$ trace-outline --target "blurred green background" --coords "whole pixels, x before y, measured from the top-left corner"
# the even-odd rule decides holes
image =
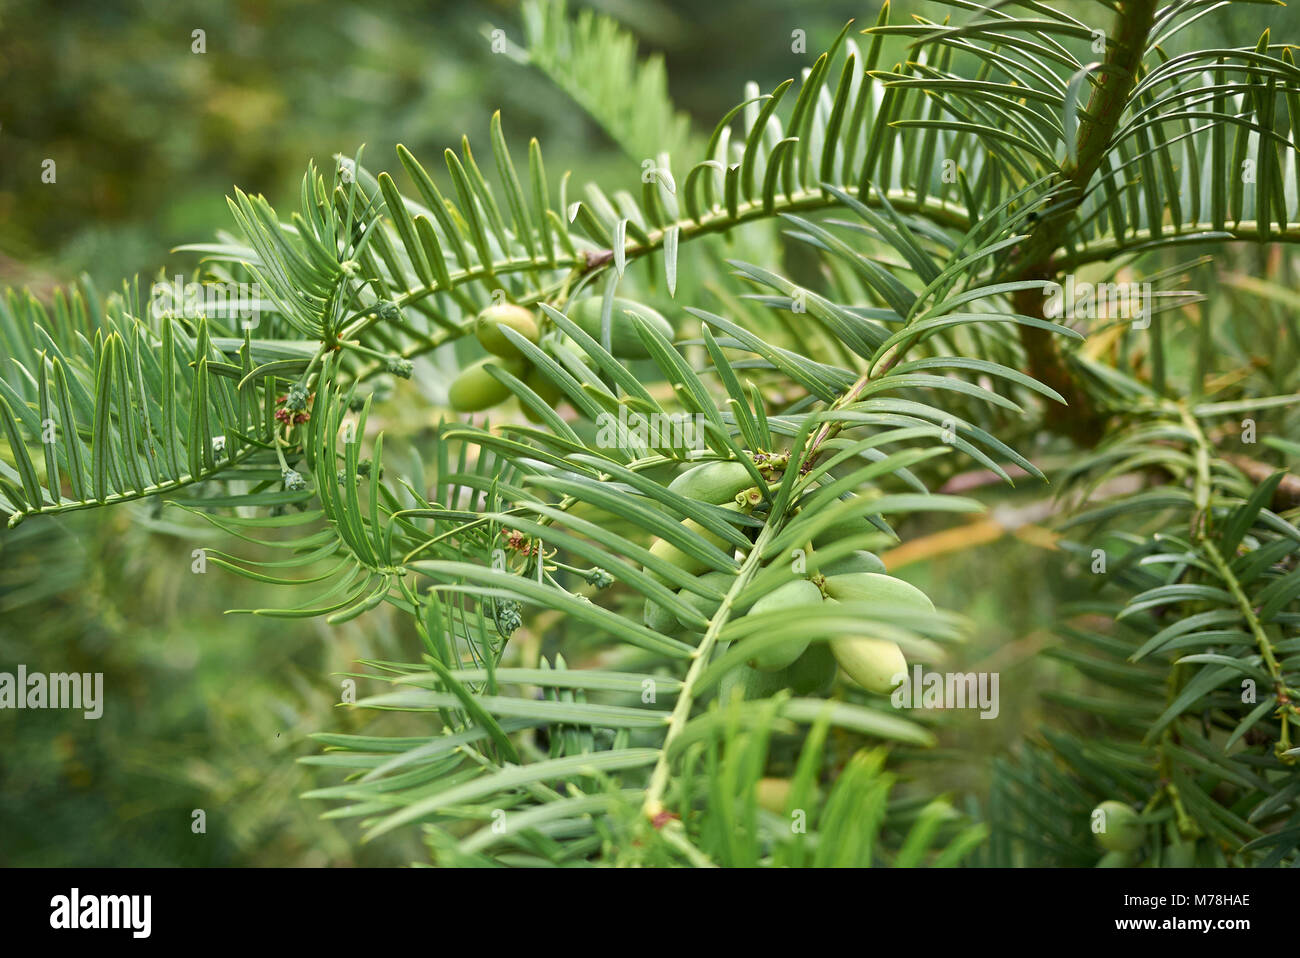
[[[563,170],[613,186],[635,183],[639,171],[567,97],[533,70],[492,53],[484,30],[499,27],[519,43],[519,13],[511,2],[414,2],[318,3],[307,0],[179,0],[169,3],[0,1],[0,283],[45,292],[85,271],[106,291],[131,274],[196,264],[168,250],[232,226],[224,198],[235,184],[291,209],[306,162],[367,145],[368,166],[392,169],[396,142],[430,158],[465,135],[483,143],[492,111],[500,108],[512,147],[539,137],[553,177]],[[198,577],[190,569],[192,542],[147,505],[31,522],[0,533],[0,670],[103,672],[109,702],[98,722],[64,711],[0,711],[0,865],[332,865],[401,863],[421,858],[414,834],[360,847],[353,824],[320,819],[323,807],[296,797],[318,783],[312,770],[293,759],[317,752],[310,731],[355,731],[338,703],[341,678],[358,658],[410,658],[419,652],[413,636],[395,631],[381,611],[341,627],[222,615],[227,608],[275,601],[217,569]],[[1009,538],[978,550],[957,550],[908,567],[939,605],[964,611],[980,624],[968,661],[1003,670],[1001,721],[975,723],[932,757],[945,787],[979,789],[987,754],[1009,745],[1039,721],[1036,692],[1056,674],[1035,658],[1058,599],[1083,587],[1064,584],[1064,563],[1036,546]],[[703,133],[740,98],[746,79],[767,88],[809,64],[849,17],[873,22],[880,3],[831,0],[716,0],[710,3],[612,0],[594,5],[637,33],[642,50],[666,55],[672,95]],[[1254,8],[1214,19],[1213,33],[1192,39],[1216,45],[1253,44],[1265,25],[1296,24],[1293,11]],[[902,3],[896,8],[943,17],[938,4]],[[807,31],[807,53],[791,52],[794,29]],[[1068,3],[1069,10],[1105,16],[1100,4]],[[190,831],[194,809],[207,813],[205,834]],[[55,183],[40,179],[45,160],[55,161]],[[205,52],[193,53],[194,31],[202,29]],[[1041,492],[1023,487],[1016,496],[1028,503]]]

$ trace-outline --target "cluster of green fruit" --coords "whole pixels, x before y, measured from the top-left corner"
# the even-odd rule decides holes
[[[1137,813],[1129,806],[1117,800],[1107,800],[1098,805],[1092,812],[1092,820],[1098,827],[1094,828],[1098,844],[1107,851],[1096,867],[1129,867],[1136,863],[1134,854],[1145,842],[1145,830]]]
[[[1092,812],[1091,816],[1097,841],[1105,853],[1096,863],[1097,868],[1159,867],[1189,868],[1198,865],[1198,848],[1196,840],[1176,839],[1161,848],[1147,841],[1152,836],[1141,815],[1130,806],[1114,799],[1101,802]],[[1144,860],[1140,852],[1145,848],[1148,853]]]
[[[838,668],[861,687],[882,694],[890,692],[908,666],[898,643],[865,633],[836,635],[827,642],[813,642],[807,637],[792,637],[775,644],[760,643],[747,663],[729,672],[720,683],[720,696],[725,702],[737,688],[744,699],[764,698],[786,688],[798,695],[827,695]],[[809,576],[788,581],[737,612],[753,614],[845,601],[874,603],[932,613],[935,608],[927,596],[911,584],[885,574],[885,566],[875,554],[859,550],[818,567],[812,550],[854,530],[841,528],[832,530],[810,543],[804,559]],[[705,463],[689,469],[670,482],[669,489],[691,499],[741,511],[762,500],[751,471],[738,461]],[[704,584],[725,595],[733,584],[733,573],[715,571],[667,541],[655,539],[650,553],[695,576]],[[647,627],[664,634],[694,630],[694,623],[647,599],[642,618]],[[682,588],[677,595],[709,620],[722,603]],[[731,544],[688,518],[682,524],[724,551],[731,551]]]
[[[522,381],[550,406],[561,400],[562,392],[531,363],[502,330],[507,326],[533,344],[540,343],[542,330],[536,315],[521,306],[506,303],[494,305],[482,311],[475,321],[475,337],[491,355],[465,368],[450,384],[448,396],[449,406],[459,412],[477,412],[496,406],[510,398],[513,393],[484,368],[490,363],[500,367]],[[616,357],[630,359],[645,358],[649,355],[627,314],[633,312],[669,339],[674,335],[672,327],[662,315],[651,308],[616,297],[612,305],[610,331],[610,352]],[[603,300],[597,297],[589,297],[572,304],[567,314],[571,321],[599,343],[601,338]]]

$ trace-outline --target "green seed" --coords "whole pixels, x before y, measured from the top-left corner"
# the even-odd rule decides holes
[[[880,534],[879,530],[870,524],[865,518],[857,517],[835,524],[821,532],[813,538],[813,545],[817,548],[825,548],[836,542],[849,538],[864,538]]]
[[[524,378],[524,384],[534,391],[547,405],[553,408],[564,399],[565,393],[534,365]],[[538,423],[542,421],[542,417],[520,399],[520,405],[525,415],[531,422]]]
[[[861,601],[903,606],[921,611],[934,612],[933,604],[925,593],[906,581],[884,574],[867,572],[828,575],[826,581],[826,592],[828,596],[843,601]]]
[[[663,635],[671,635],[679,631],[679,624],[675,615],[668,609],[650,600],[646,599],[643,611],[643,623],[650,629]]]
[[[748,701],[766,698],[788,687],[785,683],[784,670],[779,672],[766,672],[755,669],[747,665],[740,665],[726,672],[719,681],[718,700],[725,705],[735,693],[743,700]]]
[[[887,571],[885,565],[877,555],[871,552],[863,550],[858,550],[827,563],[819,564],[819,571],[824,575],[828,576],[855,573],[872,573],[883,574]]]
[[[886,694],[893,690],[905,677],[907,663],[898,645],[890,640],[858,636],[838,636],[831,640],[831,650],[839,665],[852,680],[869,691]]]
[[[1139,820],[1139,816],[1131,807],[1117,800],[1107,800],[1098,805],[1093,811],[1092,816],[1094,822],[1100,820],[1100,831],[1095,832],[1098,843],[1103,848],[1113,852],[1132,852],[1140,848],[1145,839],[1145,831]]]
[[[738,493],[755,486],[755,479],[741,462],[724,462],[710,462],[695,466],[675,478],[667,487],[671,490],[693,500],[714,504],[720,504],[733,500]]]
[[[480,343],[490,352],[506,358],[522,358],[522,352],[506,336],[501,330],[501,326],[509,326],[531,342],[536,343],[539,337],[539,330],[532,313],[522,307],[512,304],[499,304],[487,308],[478,316],[475,326],[475,334]]]
[[[867,690],[883,694],[890,692],[906,672],[907,662],[896,642],[868,634],[839,635],[831,640],[831,649],[840,666],[851,679]],[[879,573],[856,572],[828,576],[825,581],[826,594],[834,600],[877,603],[928,612],[935,611],[932,602],[922,591],[903,580]]]
[[[678,594],[683,601],[695,608],[706,618],[711,619],[717,612],[721,604],[721,599],[711,599],[682,588]],[[731,586],[735,576],[730,572],[712,571],[699,577],[700,581],[725,593]],[[683,628],[698,632],[700,627],[678,615],[677,620]]]
[[[811,643],[806,652],[787,668],[776,671],[763,671],[743,664],[728,671],[719,681],[718,699],[724,704],[736,689],[745,701],[766,698],[786,688],[798,696],[823,696],[830,692],[838,665],[825,642]]]
[[[1164,862],[1164,867],[1188,868],[1196,866],[1196,843],[1193,841],[1173,843],[1165,849]]]
[[[1095,868],[1123,868],[1132,867],[1132,857],[1128,852],[1114,851],[1109,851],[1096,863]]]
[[[789,800],[792,788],[792,781],[787,778],[764,777],[758,780],[755,787],[755,798],[758,806],[774,814],[780,815],[784,813]]]
[[[621,298],[615,298],[611,309],[609,350],[615,357],[628,358],[647,358],[650,354],[642,342],[632,321],[626,314],[630,312],[638,315],[671,342],[674,335],[673,328],[661,314],[647,306]],[[568,318],[596,341],[601,344],[601,329],[602,297],[588,297],[572,305],[568,312]]]
[[[818,605],[823,601],[819,588],[808,580],[799,579],[784,584],[755,602],[749,614],[788,609],[808,605]],[[788,667],[798,659],[808,647],[810,639],[805,635],[784,640],[776,645],[759,649],[750,660],[750,665],[763,671],[774,671]]]
[[[827,642],[810,643],[806,651],[787,668],[774,674],[782,677],[788,687],[798,696],[826,696],[832,687],[837,669],[837,663]]]
[[[524,364],[495,357],[490,357],[479,361],[464,369],[452,382],[448,391],[448,401],[452,409],[461,412],[471,412],[480,411],[497,405],[513,395],[506,386],[492,377],[485,367],[491,363],[517,376],[523,374]]]
[[[711,570],[711,566],[689,555],[668,541],[656,538],[650,546],[650,553],[691,574],[697,574]],[[732,554],[733,548],[731,543],[703,527],[692,519],[686,519],[681,522],[682,526],[692,530],[728,555]],[[723,504],[723,508],[740,508],[732,504]]]

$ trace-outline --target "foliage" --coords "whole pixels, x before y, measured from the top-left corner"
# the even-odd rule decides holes
[[[1184,287],[1200,262],[1170,261],[1175,247],[1300,239],[1300,77],[1286,45],[1180,50],[1181,31],[1216,4],[1120,2],[1105,32],[1045,4],[953,4],[964,22],[896,21],[888,4],[865,32],[850,23],[802,77],[747,96],[698,142],[678,118],[657,63],[635,65],[629,40],[609,23],[539,2],[525,8],[527,57],[588,110],[630,158],[653,158],[635,190],[577,189],[548,170],[538,141],[512,149],[498,112],[486,151],[446,150],[443,177],[399,145],[400,180],[346,156],[303,176],[297,211],[284,218],[261,196],[236,191],[229,205],[239,232],[196,246],[208,284],[257,284],[260,321],[244,324],[235,308],[165,309],[131,283],[105,299],[87,281],[46,304],[13,292],[0,307],[0,502],[15,527],[106,504],[158,497],[204,543],[208,562],[289,597],[247,613],[341,625],[391,606],[419,637],[420,661],[363,660],[358,713],[409,713],[418,734],[321,731],[324,753],[303,760],[343,775],[308,794],[376,839],[417,823],[437,864],[957,864],[976,852],[994,863],[1092,864],[1091,799],[1141,803],[1151,865],[1189,854],[1204,864],[1294,864],[1300,832],[1295,734],[1297,547],[1290,479],[1258,460],[1235,462],[1212,427],[1225,416],[1260,416],[1262,433],[1285,435],[1296,390],[1291,367],[1218,369],[1215,325]],[[812,542],[819,561],[899,541],[910,524],[982,510],[977,498],[937,491],[964,469],[1045,481],[1044,453],[1066,461],[1054,477],[1085,562],[1101,549],[1105,585],[1051,653],[1107,692],[1053,695],[1066,721],[1000,765],[984,810],[895,789],[884,749],[904,762],[937,743],[942,716],[893,710],[885,699],[841,681],[830,695],[779,693],[746,701],[718,694],[725,677],[759,650],[865,632],[895,640],[911,662],[942,665],[971,631],[965,617],[855,600],[746,615],[754,601],[799,575]],[[446,408],[449,381],[483,353],[472,336],[481,311],[504,300],[534,310],[541,336],[500,328],[530,370],[495,359],[484,368],[513,400],[480,417],[381,429],[386,407]],[[1149,282],[1162,289],[1148,329],[1114,317],[1047,315],[1049,293],[1065,277]],[[730,508],[681,495],[671,484],[683,464],[739,463],[754,481]],[[701,424],[698,443],[645,433],[630,415]],[[776,817],[759,809],[760,781],[779,773],[791,790]],[[627,300],[671,316],[674,337],[619,304]],[[585,330],[573,318],[585,297],[601,302],[600,330]],[[634,335],[644,360],[615,349],[614,329]],[[671,612],[682,628],[647,625],[647,605]],[[856,522],[861,530],[840,546],[822,546],[827,533]],[[728,573],[721,588],[696,572]]]

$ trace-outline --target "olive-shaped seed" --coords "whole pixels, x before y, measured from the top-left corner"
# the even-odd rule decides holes
[[[893,641],[868,634],[839,635],[831,640],[831,649],[840,666],[851,679],[867,690],[883,694],[892,691],[906,674],[907,662],[899,646]],[[835,600],[879,603],[927,612],[934,612],[933,603],[921,590],[903,580],[879,573],[856,572],[828,576],[825,581],[826,595]]]
[[[1113,851],[1109,851],[1100,858],[1094,867],[1099,868],[1126,868],[1132,866],[1132,857],[1129,852]]]
[[[712,599],[683,588],[677,594],[686,603],[694,608],[707,619],[711,619],[717,612],[721,604],[721,599]],[[731,586],[734,576],[731,572],[712,571],[698,577],[700,582],[713,587],[725,593]],[[684,618],[678,613],[677,620],[683,628],[696,632],[700,631],[698,625]]]
[[[837,523],[822,531],[813,538],[813,545],[817,548],[825,548],[836,542],[849,538],[864,538],[874,535],[878,535],[879,531],[864,518],[857,516],[845,521]]]
[[[712,568],[707,564],[686,553],[666,540],[655,538],[648,551],[665,561],[691,574],[699,574]],[[683,527],[693,531],[728,555],[733,551],[731,543],[705,528],[692,519],[685,519],[680,523]],[[740,509],[734,503],[723,504],[722,508]]]
[[[1117,800],[1105,800],[1092,811],[1093,828],[1099,845],[1108,851],[1131,852],[1141,847],[1145,838],[1144,829],[1140,822],[1138,814],[1129,806]]]
[[[754,614],[819,604],[823,601],[821,592],[816,585],[804,578],[786,583],[756,601],[750,610],[750,614]],[[783,640],[777,644],[759,648],[749,661],[750,665],[763,671],[773,671],[786,668],[796,661],[808,647],[810,640],[807,634]]]
[[[678,631],[680,627],[676,616],[669,609],[647,598],[643,610],[643,623],[650,629],[663,635],[670,635]]]
[[[770,672],[761,671],[742,664],[727,671],[719,681],[718,700],[724,705],[728,703],[734,694],[744,701],[763,699],[789,687],[786,683],[785,670]]]
[[[769,672],[742,665],[732,668],[720,678],[718,698],[724,704],[737,688],[742,699],[747,701],[766,698],[784,689],[788,689],[798,696],[823,696],[831,690],[838,665],[826,642],[810,643],[808,649],[792,664],[784,669]]]
[[[500,403],[512,395],[509,389],[490,374],[485,368],[490,362],[517,376],[523,374],[524,364],[520,361],[512,361],[496,357],[490,357],[479,361],[464,369],[452,382],[448,391],[448,402],[452,409],[461,412],[472,412],[484,410]]]
[[[855,572],[828,575],[825,584],[827,596],[843,601],[862,601],[896,605],[920,611],[934,612],[933,602],[920,589],[905,581],[885,574],[868,572]]]
[[[789,800],[792,789],[792,781],[787,778],[764,777],[759,779],[755,787],[755,798],[758,806],[774,814],[780,815],[784,813]]]
[[[872,573],[883,574],[887,571],[885,565],[877,555],[871,552],[863,550],[858,550],[830,562],[819,564],[819,571],[824,575],[828,576],[855,573]]]
[[[538,325],[531,312],[520,306],[506,303],[488,307],[478,315],[475,325],[475,334],[480,343],[490,352],[505,358],[522,358],[522,352],[501,330],[501,326],[508,326],[535,344],[539,337]]]
[[[647,358],[650,354],[643,343],[631,319],[625,314],[634,312],[671,342],[674,335],[674,329],[662,315],[650,307],[622,298],[615,298],[611,307],[609,352],[613,355],[622,358]],[[602,297],[587,297],[572,305],[567,313],[568,318],[598,343],[602,342],[601,337]]]
[[[739,461],[705,463],[694,467],[679,475],[669,484],[668,489],[690,499],[711,504],[720,504],[733,500],[737,494],[755,485],[755,481],[749,470]]]
[[[524,378],[524,384],[534,391],[549,407],[553,408],[564,399],[564,392],[541,372],[538,367],[533,366]],[[531,422],[540,423],[543,418],[521,399],[520,405],[525,415]]]
[[[823,696],[828,694],[833,684],[837,668],[837,662],[828,643],[819,641],[810,643],[806,651],[787,668],[774,674],[782,677],[786,685],[796,696]]]
[[[866,690],[882,694],[888,694],[905,678],[907,663],[898,645],[891,640],[849,635],[833,637],[830,642],[832,652],[839,665],[851,679]]]

